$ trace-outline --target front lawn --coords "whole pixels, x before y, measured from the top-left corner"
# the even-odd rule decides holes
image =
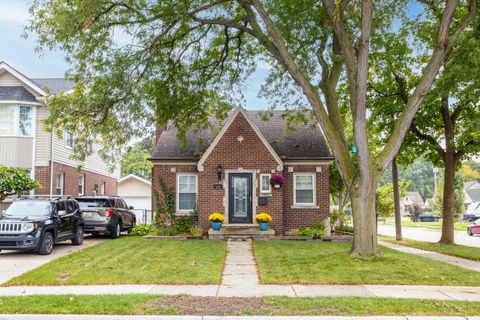
[[[437,261],[381,247],[383,257],[355,258],[349,256],[350,243],[337,243],[294,241],[254,241],[254,250],[262,284],[285,284],[292,283],[315,284],[388,284],[423,285],[449,285],[480,286],[480,273]]]
[[[402,227],[411,228],[424,228],[434,230],[441,230],[442,228],[442,221],[434,222],[414,222],[409,219],[402,219]],[[471,223],[471,222],[461,220],[463,221],[459,221],[455,222],[454,227],[455,231],[461,231],[466,232],[467,228]],[[391,217],[386,219],[384,223],[378,223],[380,224],[391,225],[395,225],[395,220]]]
[[[480,261],[480,248],[476,247],[472,247],[460,245],[445,245],[437,243],[426,242],[414,240],[406,239],[401,240],[403,241],[396,241],[395,237],[385,236],[380,236],[379,238],[384,241],[395,244],[426,250],[440,253],[454,256],[471,260]]]
[[[0,297],[0,314],[100,314],[109,315],[113,314],[124,315],[230,315],[295,315],[299,316],[318,315],[357,316],[392,315],[468,316],[480,314],[480,306],[479,302],[406,299],[380,298],[346,297],[296,298],[282,297],[242,298],[200,297],[178,296],[132,295],[88,295],[76,296],[72,295],[52,296],[41,295],[34,296]]]
[[[89,284],[216,284],[220,283],[225,251],[225,242],[196,240],[174,240],[146,239],[138,237],[127,237],[108,241],[58,259],[8,281],[6,285],[66,285]]]

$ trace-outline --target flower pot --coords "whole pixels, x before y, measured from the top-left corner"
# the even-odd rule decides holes
[[[268,229],[268,223],[264,222],[260,222],[260,231],[267,231]]]
[[[212,229],[216,231],[220,231],[222,224],[219,222],[212,222]]]
[[[279,188],[281,187],[281,184],[274,184],[274,188],[278,189]]]

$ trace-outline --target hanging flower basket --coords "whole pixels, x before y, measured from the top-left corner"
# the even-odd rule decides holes
[[[278,188],[280,188],[285,182],[285,178],[283,176],[279,175],[272,175],[270,179],[270,183],[273,187]]]

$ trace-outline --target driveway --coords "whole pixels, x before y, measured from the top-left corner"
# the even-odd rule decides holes
[[[435,230],[420,228],[408,228],[402,227],[402,236],[406,238],[420,241],[435,242],[439,241],[441,234],[441,230]],[[480,237],[478,236],[472,237],[467,235],[466,231],[462,232],[458,231],[455,231],[455,243],[461,245],[476,247],[480,247]],[[378,224],[378,233],[389,236],[395,236],[395,228],[394,226]]]
[[[106,240],[102,239],[86,237],[82,245],[80,246],[73,246],[70,241],[61,242],[55,245],[52,254],[44,256],[31,252],[13,251],[4,251],[0,252],[0,284],[4,283],[12,278],[38,267],[53,260],[96,244]]]

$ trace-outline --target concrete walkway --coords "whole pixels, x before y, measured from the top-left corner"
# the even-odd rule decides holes
[[[304,285],[294,284],[292,285],[263,285],[239,286],[217,285],[109,285],[45,286],[26,286],[0,287],[0,296],[54,295],[90,295],[113,294],[131,294],[186,295],[208,297],[250,297],[273,296],[304,297],[327,297],[346,296],[369,297],[402,298],[434,299],[443,300],[480,301],[480,287],[440,286],[394,285]]]
[[[461,258],[430,251],[409,247],[382,241],[378,241],[380,245],[402,252],[420,256],[431,259],[447,263],[463,268],[475,271],[480,272],[480,262]]]
[[[480,320],[480,317],[472,316],[473,317],[449,316],[363,316],[361,317],[357,316],[351,317],[353,316],[137,316],[101,315],[0,315],[0,320],[98,320],[182,320],[371,320],[369,319],[378,320]]]
[[[82,246],[73,246],[70,241],[61,242],[55,245],[52,254],[43,256],[33,252],[13,251],[2,251],[0,254],[0,284],[7,282],[9,280],[26,272],[34,269],[44,264],[61,257],[97,244],[105,240],[102,239],[86,237]]]

